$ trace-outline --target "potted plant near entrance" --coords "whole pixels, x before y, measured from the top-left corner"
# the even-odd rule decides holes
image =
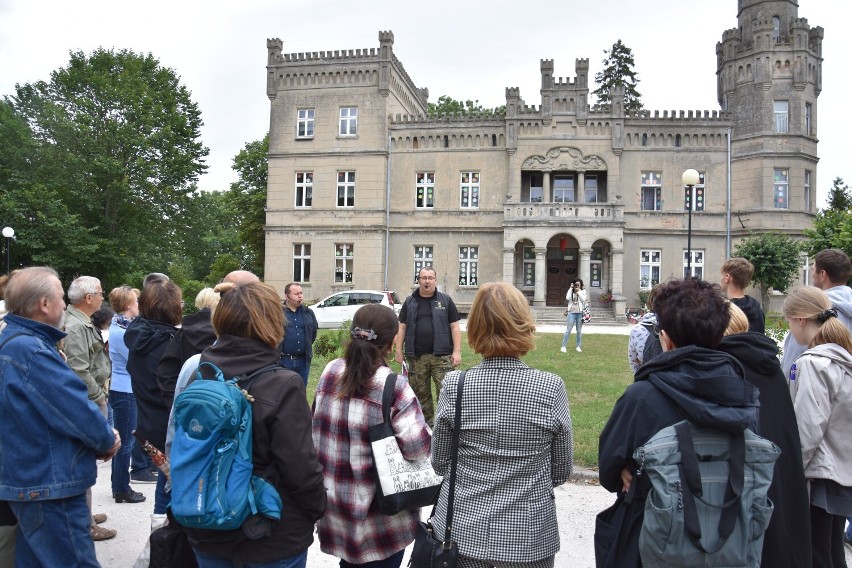
[[[605,306],[609,306],[611,304],[613,296],[611,290],[602,294],[598,297],[598,301],[601,305]]]

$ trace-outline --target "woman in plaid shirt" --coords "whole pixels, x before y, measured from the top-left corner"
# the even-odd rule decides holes
[[[313,438],[324,473],[328,502],[324,517],[318,521],[318,532],[322,551],[340,558],[342,568],[371,562],[371,568],[396,568],[400,566],[405,548],[413,541],[419,517],[419,509],[403,511],[393,516],[386,516],[381,513],[375,500],[375,481],[371,448],[368,436],[368,427],[382,422],[382,398],[385,379],[391,371],[386,362],[399,326],[398,321],[392,309],[378,304],[369,304],[358,310],[352,321],[350,342],[346,348],[344,358],[329,362],[320,378],[314,401]],[[431,434],[426,424],[418,401],[406,378],[400,375],[396,381],[394,400],[390,415],[397,441],[405,458],[411,460],[429,457]]]

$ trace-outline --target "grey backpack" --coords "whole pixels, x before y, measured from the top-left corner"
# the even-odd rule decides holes
[[[764,533],[770,521],[773,506],[767,495],[773,476],[774,464],[781,451],[776,445],[747,429],[737,435],[711,428],[699,428],[685,420],[661,430],[635,451],[633,457],[640,466],[637,476],[646,475],[652,487],[646,498],[644,517],[639,539],[640,556],[644,567],[760,567]]]

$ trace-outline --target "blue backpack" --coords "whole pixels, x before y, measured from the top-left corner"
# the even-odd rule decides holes
[[[171,450],[171,512],[180,525],[191,528],[223,530],[239,529],[250,516],[259,515],[263,518],[280,520],[282,503],[277,491],[266,479],[253,474],[252,451],[252,396],[244,389],[256,376],[281,367],[275,364],[251,373],[225,381],[222,371],[212,363],[201,363],[196,373],[196,379],[174,400],[175,434]],[[205,365],[214,371],[214,377],[208,380],[201,374]]]

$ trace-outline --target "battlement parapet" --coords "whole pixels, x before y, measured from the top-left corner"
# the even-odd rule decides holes
[[[492,123],[503,123],[504,117],[492,114],[477,112],[472,113],[442,113],[438,115],[430,114],[419,114],[415,115],[403,114],[388,115],[389,124],[394,125],[419,125],[423,126],[430,125],[445,125],[450,124],[467,125],[486,122]]]
[[[516,98],[520,98],[520,89],[517,87],[506,87],[505,92],[507,100],[508,99]]]
[[[791,27],[796,28],[809,28],[808,18],[794,18],[791,23]]]
[[[313,52],[303,52],[284,54],[280,54],[277,63],[327,62],[336,61],[373,60],[378,60],[378,52],[376,48],[364,48],[362,49],[355,49]]]
[[[540,59],[540,69],[542,72],[550,70],[551,74],[554,69],[554,59]]]
[[[578,70],[588,70],[589,68],[589,59],[587,58],[579,58],[575,59],[575,69]]]
[[[577,88],[581,83],[575,78],[565,77],[567,78],[559,77],[554,79],[554,88]]]
[[[722,43],[734,40],[741,41],[741,33],[739,28],[733,28],[727,30],[723,32],[722,37]]]
[[[685,120],[704,121],[727,121],[731,120],[732,116],[731,112],[716,110],[678,110],[661,110],[650,110],[644,109],[640,111],[625,111],[625,118],[634,119],[673,120],[681,121]]]

